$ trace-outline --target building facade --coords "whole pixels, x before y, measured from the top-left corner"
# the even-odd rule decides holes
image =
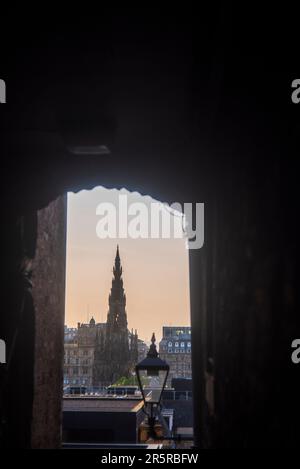
[[[115,383],[120,377],[129,377],[138,359],[138,338],[137,331],[129,332],[127,327],[126,298],[123,287],[122,270],[118,247],[114,266],[111,292],[109,296],[109,307],[106,323],[97,323],[93,317],[88,324],[78,323],[77,330],[65,328],[64,382],[64,386],[72,385],[77,386],[107,386]]]
[[[105,323],[96,323],[93,316],[88,324],[78,323],[77,330],[66,328],[64,350],[64,386],[93,386],[93,369],[97,335],[99,331],[105,329]]]
[[[143,341],[144,340],[138,339],[138,358],[137,362],[139,363],[141,361],[145,358],[146,358],[149,348],[148,345]]]
[[[192,347],[191,340],[191,328],[188,326],[169,326],[164,326],[163,329],[162,339],[159,344],[159,356],[169,364],[170,368],[168,379],[168,384],[170,385],[173,378],[192,378],[191,359],[191,351]]]

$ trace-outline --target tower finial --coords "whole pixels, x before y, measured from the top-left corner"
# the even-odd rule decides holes
[[[122,270],[120,258],[119,251],[119,245],[117,245],[117,249],[115,258],[115,262],[113,270],[114,275],[120,277],[122,274]]]
[[[148,352],[147,357],[152,358],[156,358],[158,357],[158,353],[157,351],[155,341],[156,343],[155,333],[153,332],[151,340],[152,343],[151,344]]]

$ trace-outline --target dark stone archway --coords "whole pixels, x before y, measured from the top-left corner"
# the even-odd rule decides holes
[[[196,445],[203,448],[294,447],[299,438],[296,370],[290,359],[290,344],[299,330],[296,259],[297,241],[294,225],[297,206],[296,150],[299,119],[287,96],[293,65],[277,52],[274,56],[270,53],[269,40],[264,40],[265,22],[254,17],[249,29],[229,7],[227,12],[208,10],[201,17],[180,11],[159,18],[105,15],[100,26],[90,18],[78,28],[62,25],[55,31],[38,31],[39,47],[35,41],[37,31],[27,32],[21,46],[14,29],[9,36],[12,51],[3,60],[8,104],[0,109],[2,170],[1,183],[3,210],[2,269],[5,275],[1,290],[0,332],[13,356],[8,367],[1,368],[3,429],[2,440],[4,446],[25,447],[45,445],[32,431],[36,424],[42,433],[51,413],[48,437],[50,447],[59,445],[59,402],[54,398],[45,402],[41,397],[46,381],[57,384],[58,377],[50,375],[60,367],[62,344],[45,360],[42,373],[33,375],[41,364],[33,355],[46,322],[34,315],[31,290],[31,271],[43,251],[39,241],[48,228],[40,225],[38,211],[63,215],[58,198],[70,190],[88,189],[100,184],[109,187],[126,187],[168,202],[205,202],[205,247],[190,253]],[[69,147],[107,145],[112,152],[105,155],[73,154]],[[62,328],[62,317],[57,313],[52,321],[47,317],[47,332],[51,335]],[[43,246],[47,249],[65,235],[54,222],[59,234]],[[37,286],[36,301],[45,302],[42,284]],[[38,408],[41,420],[31,422]],[[24,63],[26,73],[20,86]],[[59,282],[64,282],[60,267]]]

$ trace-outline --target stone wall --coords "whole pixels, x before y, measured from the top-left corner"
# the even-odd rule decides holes
[[[63,350],[64,324],[65,292],[66,231],[66,196],[62,196],[53,201],[45,208],[38,211],[38,232],[36,256],[34,260],[33,271],[33,296],[35,312],[35,328],[36,332],[35,351],[35,381],[32,426],[32,448],[55,448],[60,446],[61,440],[61,399],[59,398],[62,394]]]

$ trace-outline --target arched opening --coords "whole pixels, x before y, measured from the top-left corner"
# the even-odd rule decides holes
[[[78,322],[85,323],[90,320],[92,316],[100,322],[105,322],[108,308],[108,297],[111,287],[112,271],[117,245],[119,246],[127,304],[129,329],[137,329],[142,337],[149,343],[154,330],[158,342],[161,338],[163,325],[190,325],[188,254],[184,236],[175,238],[173,234],[173,217],[168,208],[148,196],[143,196],[137,192],[131,193],[126,190],[109,190],[101,187],[97,187],[92,190],[68,194],[66,284],[66,322],[76,328]],[[162,208],[160,214],[160,233],[153,225],[151,233],[151,207],[159,204]],[[109,218],[108,210],[112,207],[114,211],[116,219]],[[162,216],[164,212],[164,227],[162,227]],[[124,220],[124,208],[128,216]],[[161,228],[165,228],[162,234]],[[129,224],[135,222],[134,226]]]
[[[170,369],[163,398],[161,416],[169,434],[173,436],[184,428],[191,433],[192,422],[191,361],[191,332],[189,302],[189,261],[182,221],[183,214],[147,196],[125,190],[108,189],[96,187],[91,190],[68,194],[67,226],[66,285],[66,302],[64,360],[63,437],[63,443],[82,443],[88,441],[95,443],[140,443],[143,436],[141,429],[145,420],[140,406],[141,396],[135,371],[135,365],[146,357],[154,331],[160,357],[169,363]],[[123,419],[129,406],[137,408],[136,419],[126,425],[128,431],[122,435],[119,431],[121,412],[109,425],[105,417],[108,407],[115,411],[118,406],[123,406]],[[98,428],[90,427],[90,422],[83,419],[82,406],[86,399],[102,407],[93,413],[97,414]]]
[[[39,212],[38,246],[33,293],[37,316],[41,308],[39,290],[43,291],[42,298],[51,302],[44,306],[48,314],[44,321],[54,320],[56,305],[51,300],[52,296],[61,298],[60,311],[63,307],[62,298],[65,289],[64,354],[63,379],[63,443],[91,443],[138,443],[144,416],[140,406],[135,420],[131,422],[132,432],[120,434],[117,420],[106,420],[107,406],[115,412],[115,406],[125,405],[122,419],[130,402],[133,407],[142,401],[134,366],[146,356],[153,331],[161,358],[169,364],[170,370],[163,398],[163,422],[168,428],[168,434],[173,436],[179,432],[189,435],[192,444],[192,353],[189,286],[189,254],[184,226],[184,214],[148,196],[143,196],[137,192],[96,187],[94,189],[68,193],[65,198],[54,202]],[[112,284],[115,279],[117,245],[122,273],[122,294],[124,298],[124,319],[128,343],[124,350],[121,328],[105,346],[105,339],[110,317],[116,307]],[[96,415],[99,428],[95,429],[82,411],[82,405],[92,400],[104,408]],[[55,258],[62,267],[63,257],[55,255],[57,243],[66,254],[66,285],[60,284]],[[45,276],[45,259],[52,251],[52,260]],[[60,224],[61,230],[67,236],[54,235]],[[50,253],[43,251],[43,240],[47,240],[47,247]],[[38,344],[36,354],[42,356]],[[62,377],[56,368],[57,378]],[[50,292],[45,292],[45,282]],[[39,420],[38,411],[35,419]]]

